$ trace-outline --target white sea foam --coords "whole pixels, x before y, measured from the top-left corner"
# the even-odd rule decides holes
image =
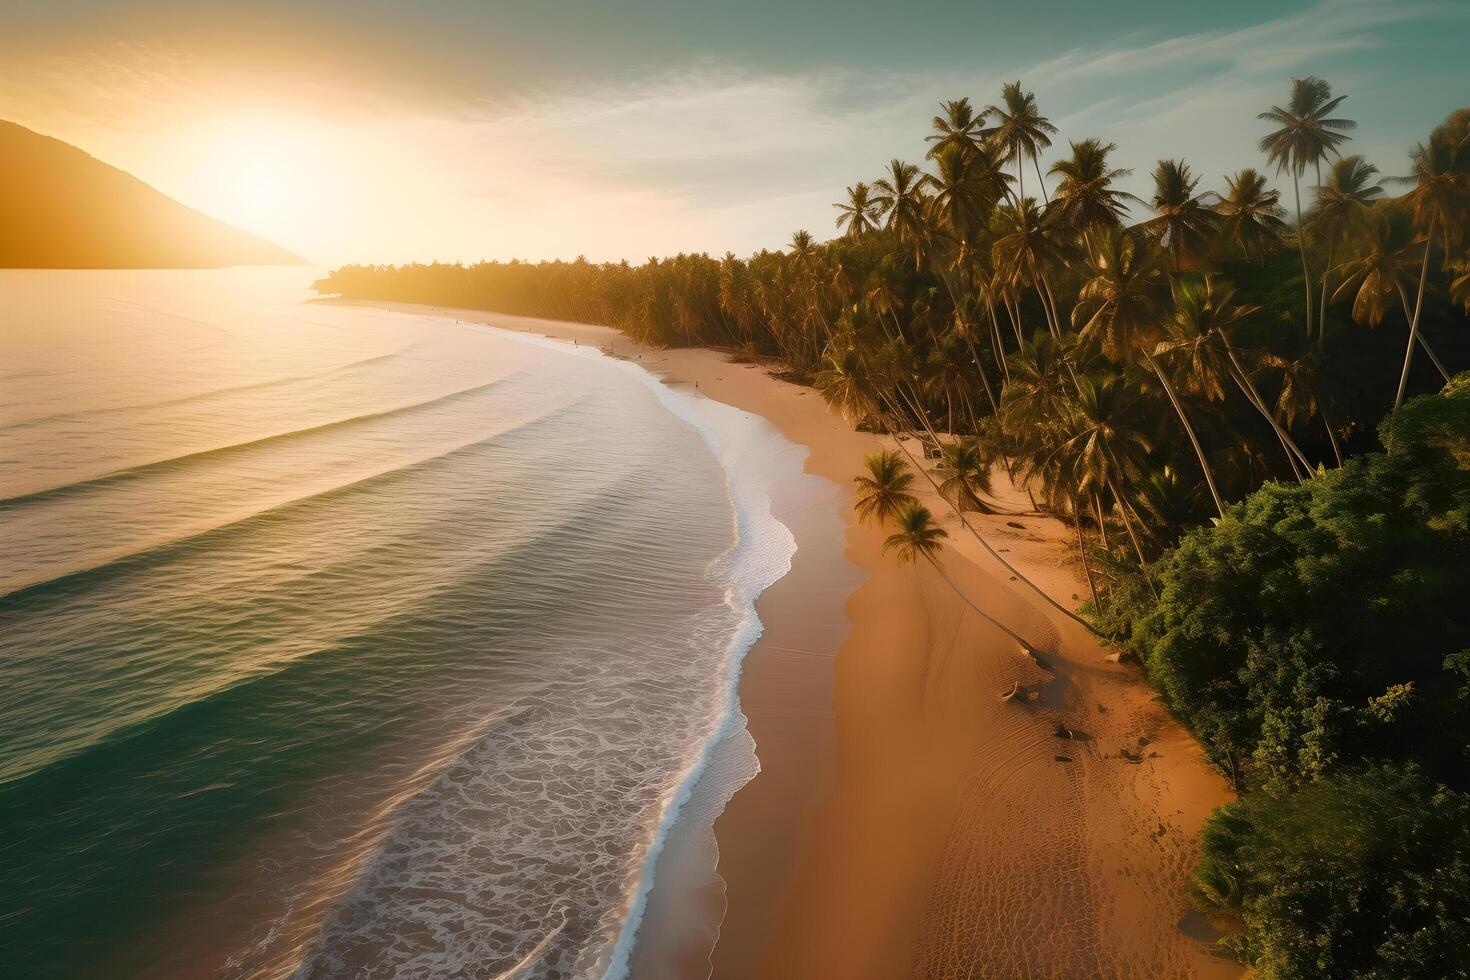
[[[667,802],[644,861],[644,867],[626,917],[601,976],[611,980],[625,979],[662,847],[706,769],[715,750],[723,741],[744,735],[750,749],[727,764],[732,771],[724,773],[709,812],[700,818],[712,822],[741,786],[759,772],[759,762],[739,702],[739,683],[745,657],[764,631],[754,604],[762,592],[788,573],[797,548],[793,534],[772,512],[770,487],[781,471],[800,474],[807,451],[786,441],[761,417],[671,386],[633,362],[607,357],[594,347],[573,346],[572,350],[584,357],[606,358],[640,379],[671,412],[699,432],[726,473],[736,530],[736,545],[716,562],[718,574],[729,582],[727,605],[740,616],[740,625],[728,644],[722,715],[715,731],[696,747],[693,759]],[[565,342],[516,331],[491,328],[520,341],[566,351]],[[776,446],[788,452],[771,452]]]

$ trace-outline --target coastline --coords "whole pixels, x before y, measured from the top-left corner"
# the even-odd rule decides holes
[[[735,980],[758,976],[915,977],[1112,974],[1235,977],[1243,968],[1210,952],[1208,930],[1189,912],[1181,889],[1204,818],[1230,791],[1134,670],[1109,662],[1095,639],[1018,582],[960,528],[948,504],[921,492],[951,535],[943,560],[946,571],[978,605],[1036,643],[1056,673],[1044,673],[965,606],[938,574],[926,567],[901,567],[881,553],[882,532],[853,523],[850,486],[864,456],[892,440],[853,431],[826,410],[818,395],[708,349],[650,350],[606,328],[463,310],[355,301],[357,305],[444,316],[611,348],[673,384],[697,385],[698,393],[765,418],[792,443],[808,447],[805,471],[829,481],[829,498],[772,509],[798,539],[791,571],[756,601],[766,631],[747,656],[739,694],[762,768],[715,820],[720,879],[687,884],[695,908],[718,928],[711,974]],[[1071,608],[1084,590],[1066,527],[1040,514],[997,472],[997,499],[1016,514],[968,518],[1020,571]],[[654,902],[644,920],[632,975],[658,975],[643,957],[663,947],[690,976],[705,976],[698,949],[668,946],[680,932]],[[1017,683],[1036,686],[1037,702],[1001,701],[997,695]],[[1060,723],[1086,737],[1063,740],[1053,734]],[[824,615],[846,596],[844,617]],[[656,881],[671,873],[661,858]]]

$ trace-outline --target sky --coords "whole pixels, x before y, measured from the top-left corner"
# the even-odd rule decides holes
[[[684,251],[743,254],[782,246],[799,227],[828,238],[845,185],[876,178],[891,157],[922,161],[930,121],[942,100],[966,96],[979,106],[998,101],[1002,82],[1020,79],[1061,133],[1043,168],[1073,140],[1096,136],[1118,144],[1116,164],[1134,169],[1126,188],[1145,196],[1156,160],[1182,157],[1215,188],[1236,168],[1266,165],[1255,141],[1269,129],[1255,114],[1286,99],[1290,77],[1317,73],[1348,97],[1340,113],[1359,122],[1351,147],[1391,175],[1406,171],[1408,148],[1453,109],[1470,102],[1470,3],[1465,0],[1240,0],[1233,3],[1136,0],[938,0],[829,2],[668,0],[421,0],[0,0],[0,117],[70,142],[191,206],[277,242],[317,264],[527,258],[641,259]]]

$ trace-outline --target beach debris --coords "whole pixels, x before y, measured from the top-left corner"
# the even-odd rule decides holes
[[[1128,747],[1124,746],[1119,751],[1120,757],[1132,764],[1140,764],[1143,760],[1143,754]]]
[[[1019,529],[1023,529],[1026,527],[1019,522],[1015,521],[1007,521],[1006,524],[1009,527]]]
[[[1064,724],[1058,723],[1055,727],[1054,732],[1055,736],[1059,738],[1069,740],[1073,738],[1073,731]]]
[[[1069,756],[1061,754],[1058,754],[1054,757],[1057,762],[1069,763],[1073,761],[1073,758]]]
[[[1006,702],[1012,700],[1020,691],[1020,687],[1019,682],[1015,682],[1009,691],[1001,693],[999,697],[1002,702]]]

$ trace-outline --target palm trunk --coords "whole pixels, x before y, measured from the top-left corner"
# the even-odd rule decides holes
[[[1007,297],[1005,301],[1007,311],[1019,346],[1024,348],[1023,330],[1017,298]]]
[[[1045,187],[1044,179],[1040,170],[1039,163],[1039,158],[1033,156],[1033,163],[1035,167],[1038,181],[1042,191],[1045,204],[1049,205],[1049,195]]]
[[[958,586],[947,574],[937,560],[926,553],[925,557],[940,576],[954,591],[961,600],[984,619],[996,627],[1021,646],[1026,653],[1034,657],[1036,652],[1034,647],[1018,634],[976,605]]]
[[[1045,290],[1048,302],[1050,306],[1053,321],[1057,324],[1058,332],[1062,332],[1062,326],[1054,295],[1049,283],[1049,280],[1043,277],[1042,284]]]
[[[1420,346],[1425,352],[1440,373],[1445,382],[1450,381],[1450,376],[1428,343],[1423,334],[1419,334],[1417,339]],[[1412,317],[1407,296],[1400,282],[1397,287],[1406,319],[1406,324]]]
[[[1004,381],[1009,382],[1008,362],[1005,355],[996,313],[992,299],[986,293],[985,298],[991,329],[991,335],[996,354],[1003,373]]]
[[[1039,279],[1032,285],[1038,297],[1049,331],[1055,338],[1060,339],[1060,334],[1057,325],[1047,304]]]
[[[1395,419],[1404,397],[1420,320],[1422,312],[1435,221],[1432,216],[1426,235],[1425,248],[1413,317],[1410,324],[1410,334],[1390,422],[1388,452],[1392,452]]]
[[[1147,350],[1143,350],[1143,356],[1158,378],[1174,408],[1196,453],[1214,502],[1222,520],[1226,515],[1223,503],[1215,483],[1213,474],[1194,429],[1188,419],[1171,383],[1162,369]]]
[[[1091,496],[1095,519],[1099,532],[1100,540],[1104,549],[1110,551],[1106,526],[1103,516],[1098,495],[1094,489]]]
[[[1079,554],[1093,602],[1094,609],[1100,611],[1100,600],[1091,570],[1082,533],[1080,516],[1074,499],[1073,507],[1074,525],[1076,532]]]
[[[1325,407],[1318,407],[1332,447],[1338,468],[1343,466],[1343,458],[1335,432]]]
[[[1319,305],[1318,344],[1319,351],[1325,350],[1325,325],[1327,310],[1328,289],[1335,242],[1329,241],[1328,249],[1321,287],[1321,293]]]
[[[1311,338],[1313,323],[1313,301],[1309,270],[1305,248],[1305,229],[1303,225],[1299,190],[1299,176],[1295,167],[1293,167],[1293,184],[1300,256],[1303,271],[1306,302],[1306,337]]]

